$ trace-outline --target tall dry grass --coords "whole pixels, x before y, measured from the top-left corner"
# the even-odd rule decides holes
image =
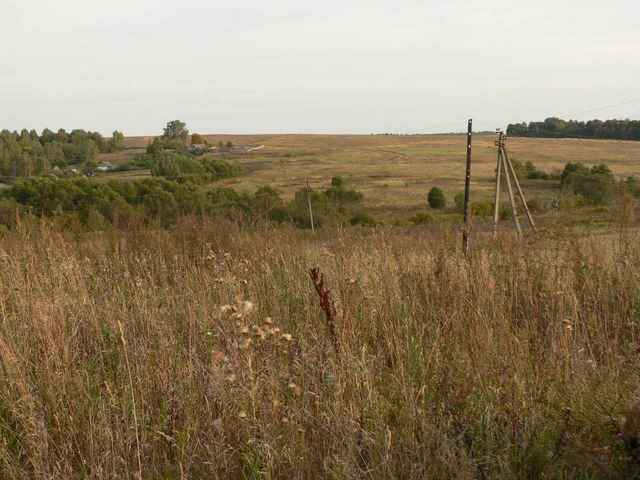
[[[0,244],[0,477],[4,479],[59,478],[463,478],[632,478],[639,470],[627,437],[620,434],[640,385],[640,249],[634,232],[578,238],[566,233],[550,233],[522,243],[504,237],[498,245],[476,237],[471,259],[460,256],[458,235],[442,231],[392,229],[324,231],[316,236],[288,229],[242,228],[232,224],[186,220],[173,231],[139,230],[73,238],[40,224],[4,234]],[[337,349],[307,271],[319,266],[336,305]]]

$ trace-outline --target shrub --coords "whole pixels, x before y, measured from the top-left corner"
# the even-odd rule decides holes
[[[202,163],[206,171],[211,174],[214,179],[229,178],[233,177],[239,174],[241,170],[238,166],[221,159],[209,159],[211,158],[202,160]]]
[[[410,222],[416,225],[428,224],[435,223],[436,221],[436,217],[431,214],[422,212],[415,215],[409,219]]]
[[[529,179],[535,179],[548,180],[550,177],[550,175],[542,170],[538,170],[532,162],[530,161],[525,163],[526,177]]]
[[[434,209],[440,209],[446,207],[446,198],[442,190],[437,187],[433,187],[428,194],[428,202],[430,207]]]
[[[339,176],[334,176],[331,181],[331,187],[325,191],[325,195],[331,200],[341,203],[356,203],[362,200],[363,196],[360,192],[346,189],[345,180]]]
[[[269,213],[269,214],[275,209],[283,206],[283,201],[280,196],[278,191],[269,186],[262,186],[254,194],[252,205],[254,210],[258,213],[263,215]]]
[[[151,172],[153,176],[161,176],[170,179],[177,179],[182,177],[182,182],[186,176],[202,176],[202,184],[209,180],[213,180],[232,177],[238,174],[240,170],[237,166],[233,165],[228,162],[221,159],[213,159],[209,158],[200,160],[193,157],[175,152],[167,151],[162,151],[151,156]]]
[[[581,174],[585,175],[589,174],[589,169],[581,163],[567,163],[561,174],[560,178],[562,186],[566,185],[570,176],[573,174]]]
[[[571,187],[574,193],[583,197],[588,203],[595,204],[600,204],[608,202],[611,198],[615,190],[615,185],[611,178],[606,175],[600,174],[593,175],[593,174],[586,175],[580,174],[572,174],[569,179]]]
[[[277,207],[270,210],[268,214],[268,218],[272,221],[280,223],[284,223],[290,219],[289,213],[286,208],[282,207]]]
[[[499,211],[499,219],[502,220],[509,220],[513,218],[513,212],[511,208],[512,207],[501,207]]]
[[[356,226],[354,225],[369,226],[374,226],[378,223],[372,217],[365,213],[361,212],[353,216],[350,220],[350,224]]]
[[[527,177],[527,169],[523,163],[518,160],[514,158],[510,158],[511,164],[516,174],[519,179],[522,179]]]
[[[600,204],[607,203],[616,191],[616,182],[613,174],[609,168],[603,164],[595,165],[590,169],[580,163],[568,163],[565,167],[561,175],[561,185],[564,191],[568,191],[584,199],[584,202],[590,204]]]
[[[345,186],[345,182],[343,178],[340,176],[333,176],[331,180],[331,186],[334,188],[342,188]]]
[[[473,216],[485,217],[494,215],[494,203],[489,201],[479,201],[475,202],[471,202],[470,209]]]
[[[639,182],[637,177],[635,176],[629,176],[625,181],[624,186],[627,192],[631,193],[632,195],[636,197],[640,197],[640,182]]]

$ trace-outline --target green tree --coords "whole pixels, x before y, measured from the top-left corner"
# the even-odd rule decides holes
[[[40,141],[44,144],[49,143],[55,140],[55,133],[49,129],[45,128],[40,136]]]
[[[108,142],[108,150],[111,152],[116,152],[122,150],[124,147],[124,142],[125,138],[123,133],[116,130],[112,134],[111,138]]]
[[[175,139],[180,138],[186,142],[189,132],[186,128],[186,124],[179,120],[174,120],[167,123],[164,131],[163,136],[168,138]]]
[[[428,202],[430,207],[436,209],[440,209],[446,207],[446,198],[443,191],[437,187],[433,187],[428,194]]]
[[[44,150],[44,154],[48,160],[49,164],[55,167],[61,168],[67,165],[67,163],[64,152],[62,147],[59,143],[55,142],[45,143]]]

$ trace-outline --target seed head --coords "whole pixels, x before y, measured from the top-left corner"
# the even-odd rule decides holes
[[[245,314],[247,314],[251,312],[255,309],[255,304],[249,301],[243,301],[240,305],[241,311]]]
[[[227,304],[220,307],[220,309],[221,313],[225,314],[229,312],[235,311],[235,307]]]

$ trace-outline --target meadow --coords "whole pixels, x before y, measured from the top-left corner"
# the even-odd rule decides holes
[[[162,227],[152,221],[100,223],[100,229],[69,229],[62,214],[40,217],[11,213],[12,227],[0,230],[0,479],[30,479],[369,478],[491,479],[495,478],[640,479],[640,254],[636,199],[626,194],[610,205],[545,212],[539,232],[526,231],[520,240],[506,222],[495,241],[483,228],[473,228],[470,256],[462,254],[458,227],[444,222],[413,226],[385,224],[369,227],[326,226],[315,232],[256,219],[249,222],[223,215],[185,215]],[[366,208],[389,220],[426,210],[426,194],[433,185],[442,188],[450,199],[463,188],[464,136],[277,136],[209,136],[209,140],[266,146],[257,152],[228,158],[244,167],[242,175],[212,184],[250,192],[269,184],[289,198],[307,183],[324,188],[338,175],[363,194]],[[512,157],[547,171],[561,170],[566,162],[606,163],[619,178],[639,173],[640,142],[530,139],[509,139]],[[474,140],[473,199],[491,199],[495,156],[494,135],[477,135]],[[149,138],[126,138],[127,150],[101,155],[101,159],[123,164],[144,150]],[[524,180],[530,198],[557,196],[558,182]],[[95,179],[144,178],[148,170],[101,174]],[[315,285],[310,271],[317,268],[323,283]]]
[[[229,187],[242,191],[252,192],[265,185],[276,188],[285,200],[291,199],[295,192],[309,184],[314,189],[325,189],[333,176],[342,176],[350,186],[364,194],[363,208],[381,220],[390,222],[425,210],[427,192],[434,186],[441,188],[447,196],[449,206],[453,205],[453,197],[464,189],[464,166],[466,151],[466,135],[446,135],[212,135],[204,136],[211,145],[230,142],[237,145],[263,145],[262,149],[248,154],[231,156],[229,160],[243,166],[244,174],[239,177],[217,181],[214,185]],[[620,178],[632,175],[640,175],[640,142],[612,140],[544,139],[513,137],[508,139],[508,149],[513,159],[524,163],[531,161],[541,170],[560,173],[567,162],[581,162],[588,165],[604,163]],[[496,160],[495,134],[476,134],[474,138],[472,178],[472,200],[490,200],[493,194]],[[101,154],[100,158],[117,164],[125,162],[142,152],[154,137],[127,137],[126,142],[127,149],[116,154]],[[559,193],[559,183],[522,179],[528,198],[545,199],[557,197]],[[137,179],[150,175],[148,170],[107,174],[104,178]]]
[[[640,380],[640,253],[637,230],[628,227],[634,207],[630,204],[606,235],[580,235],[555,229],[518,241],[506,232],[496,241],[476,233],[470,258],[461,254],[458,235],[445,227],[321,229],[316,235],[290,227],[250,226],[204,218],[184,218],[172,229],[114,229],[79,235],[57,230],[44,218],[2,234],[0,258],[0,477],[10,479],[56,478],[121,479],[246,478],[457,478],[639,478],[640,458],[637,445],[640,410],[633,411]],[[317,267],[324,276],[325,309],[334,313],[326,317],[308,271]]]

